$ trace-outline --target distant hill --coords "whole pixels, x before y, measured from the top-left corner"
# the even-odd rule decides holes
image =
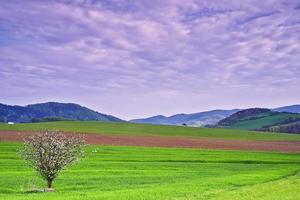
[[[241,111],[241,109],[237,109],[225,110],[218,109],[216,110],[208,111],[204,112],[200,112],[191,114],[178,114],[167,117],[168,116],[158,115],[147,118],[134,119],[129,121],[129,122],[136,123],[157,124],[166,125],[185,125],[198,127],[205,126],[212,126],[216,125],[220,121],[239,111]],[[300,105],[290,105],[292,106],[287,106],[271,109],[263,109],[265,110],[256,109],[257,114],[256,112],[252,113],[253,115],[258,114],[260,113],[258,112],[263,112],[267,111],[270,112],[269,114],[273,112],[283,112],[296,113],[300,113]],[[244,113],[246,116],[250,113]],[[253,112],[254,110],[253,110],[249,112]],[[224,126],[224,124],[221,125]]]
[[[85,107],[81,106],[77,104],[69,103],[65,103],[49,102],[47,103],[34,104],[26,106],[15,106],[0,104],[0,122],[27,122],[36,121],[55,120],[55,119],[59,120],[63,119],[70,120],[75,120],[88,121],[92,120],[99,121],[123,121],[116,117],[97,112]]]
[[[259,119],[263,117],[272,115],[272,113],[276,113],[269,109],[259,108],[249,108],[251,109],[247,109],[239,111],[233,114],[226,118],[219,121],[218,124],[220,126],[232,126],[242,121],[246,121],[250,120]]]
[[[215,110],[190,114],[178,114],[168,117],[161,115],[159,115],[147,118],[130,120],[129,122],[138,123],[161,124],[164,125],[181,125],[185,124],[191,126],[199,126],[214,125],[220,120],[225,118],[238,111],[240,110],[236,109],[233,109],[231,110]]]
[[[300,121],[300,114],[298,113],[278,112],[273,110],[261,108],[250,108],[252,109],[247,109],[237,112],[226,118],[220,121],[217,125],[221,127],[233,129],[253,130],[268,131],[279,132],[300,133],[300,129],[298,129]]]
[[[166,124],[166,121],[168,117],[162,115],[159,115],[151,117],[147,118],[135,119],[129,121],[129,122],[140,123],[158,124]]]
[[[289,106],[286,106],[273,109],[274,111],[283,112],[298,113],[300,113],[300,105],[293,105]]]

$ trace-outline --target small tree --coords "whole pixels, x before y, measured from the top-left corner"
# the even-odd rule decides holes
[[[74,163],[80,160],[83,155],[83,150],[84,142],[83,138],[79,136],[75,136],[65,135],[58,131],[54,131],[46,130],[48,131],[38,133],[24,138],[24,147],[20,152],[22,157],[27,161],[28,165],[32,167],[40,174],[43,179],[47,181],[48,190],[52,190],[52,184],[54,179],[58,176],[59,172],[65,168],[69,165]]]

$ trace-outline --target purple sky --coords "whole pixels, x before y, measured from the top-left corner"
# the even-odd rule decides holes
[[[284,105],[300,103],[300,0],[182,0],[47,0],[0,0],[0,103],[23,105],[40,102],[53,101],[78,103],[96,110],[126,119],[162,114],[168,115],[182,112],[189,113],[219,108],[275,107]]]

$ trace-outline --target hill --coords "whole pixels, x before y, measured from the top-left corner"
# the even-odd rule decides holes
[[[298,113],[300,113],[300,105],[293,105],[289,106],[286,106],[273,109],[274,111],[283,112]]]
[[[220,121],[239,111],[241,111],[241,109],[234,109],[228,110],[216,109],[218,110],[214,110],[189,114],[183,114],[185,113],[173,115],[168,117],[163,115],[158,115],[146,118],[134,119],[129,121],[129,122],[138,123],[157,124],[166,125],[181,125],[185,124],[185,125],[198,127],[205,126],[211,126],[215,125]],[[287,106],[271,109],[266,109],[270,112],[274,111],[279,112],[300,113],[300,105],[289,105],[291,106]],[[260,112],[259,109],[258,112]]]
[[[300,130],[293,124],[296,122],[300,122],[300,114],[295,113],[281,112],[277,112],[269,109],[259,108],[252,108],[250,109],[242,110],[222,120],[218,123],[218,127],[219,126],[232,129],[256,130],[266,131],[283,132],[281,131],[292,133],[300,133]],[[289,127],[288,123],[292,125],[292,127],[288,128]]]
[[[268,116],[272,114],[274,112],[269,109],[259,108],[251,108],[249,109],[242,110],[240,111],[235,113],[224,119],[219,121],[218,124],[220,126],[229,126],[234,125],[234,124],[244,120],[248,120],[253,119],[260,118],[264,116]]]
[[[240,110],[236,109],[233,109],[231,110],[215,110],[190,114],[178,114],[168,117],[161,115],[159,115],[147,118],[130,120],[130,122],[137,123],[161,124],[164,125],[180,125],[185,124],[190,126],[194,126],[198,127],[199,126],[214,125],[219,121],[225,118],[238,111]]]
[[[0,104],[0,122],[31,122],[32,120],[39,121],[39,119],[42,121],[46,119],[51,119],[50,121],[54,119],[60,120],[63,119],[74,120],[89,121],[93,120],[98,121],[123,121],[116,117],[97,112],[85,107],[81,106],[77,104],[69,103],[65,103],[49,102],[47,103],[33,104],[25,106],[15,106]]]

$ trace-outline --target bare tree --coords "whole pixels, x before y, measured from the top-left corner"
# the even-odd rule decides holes
[[[69,165],[75,163],[80,160],[83,155],[83,147],[85,142],[81,136],[69,135],[65,135],[58,131],[46,130],[48,131],[37,133],[28,137],[24,138],[24,146],[20,153],[22,157],[26,160],[28,164],[32,167],[41,175],[43,179],[47,181],[48,190],[53,190],[52,187],[53,180],[58,176],[59,172]]]

